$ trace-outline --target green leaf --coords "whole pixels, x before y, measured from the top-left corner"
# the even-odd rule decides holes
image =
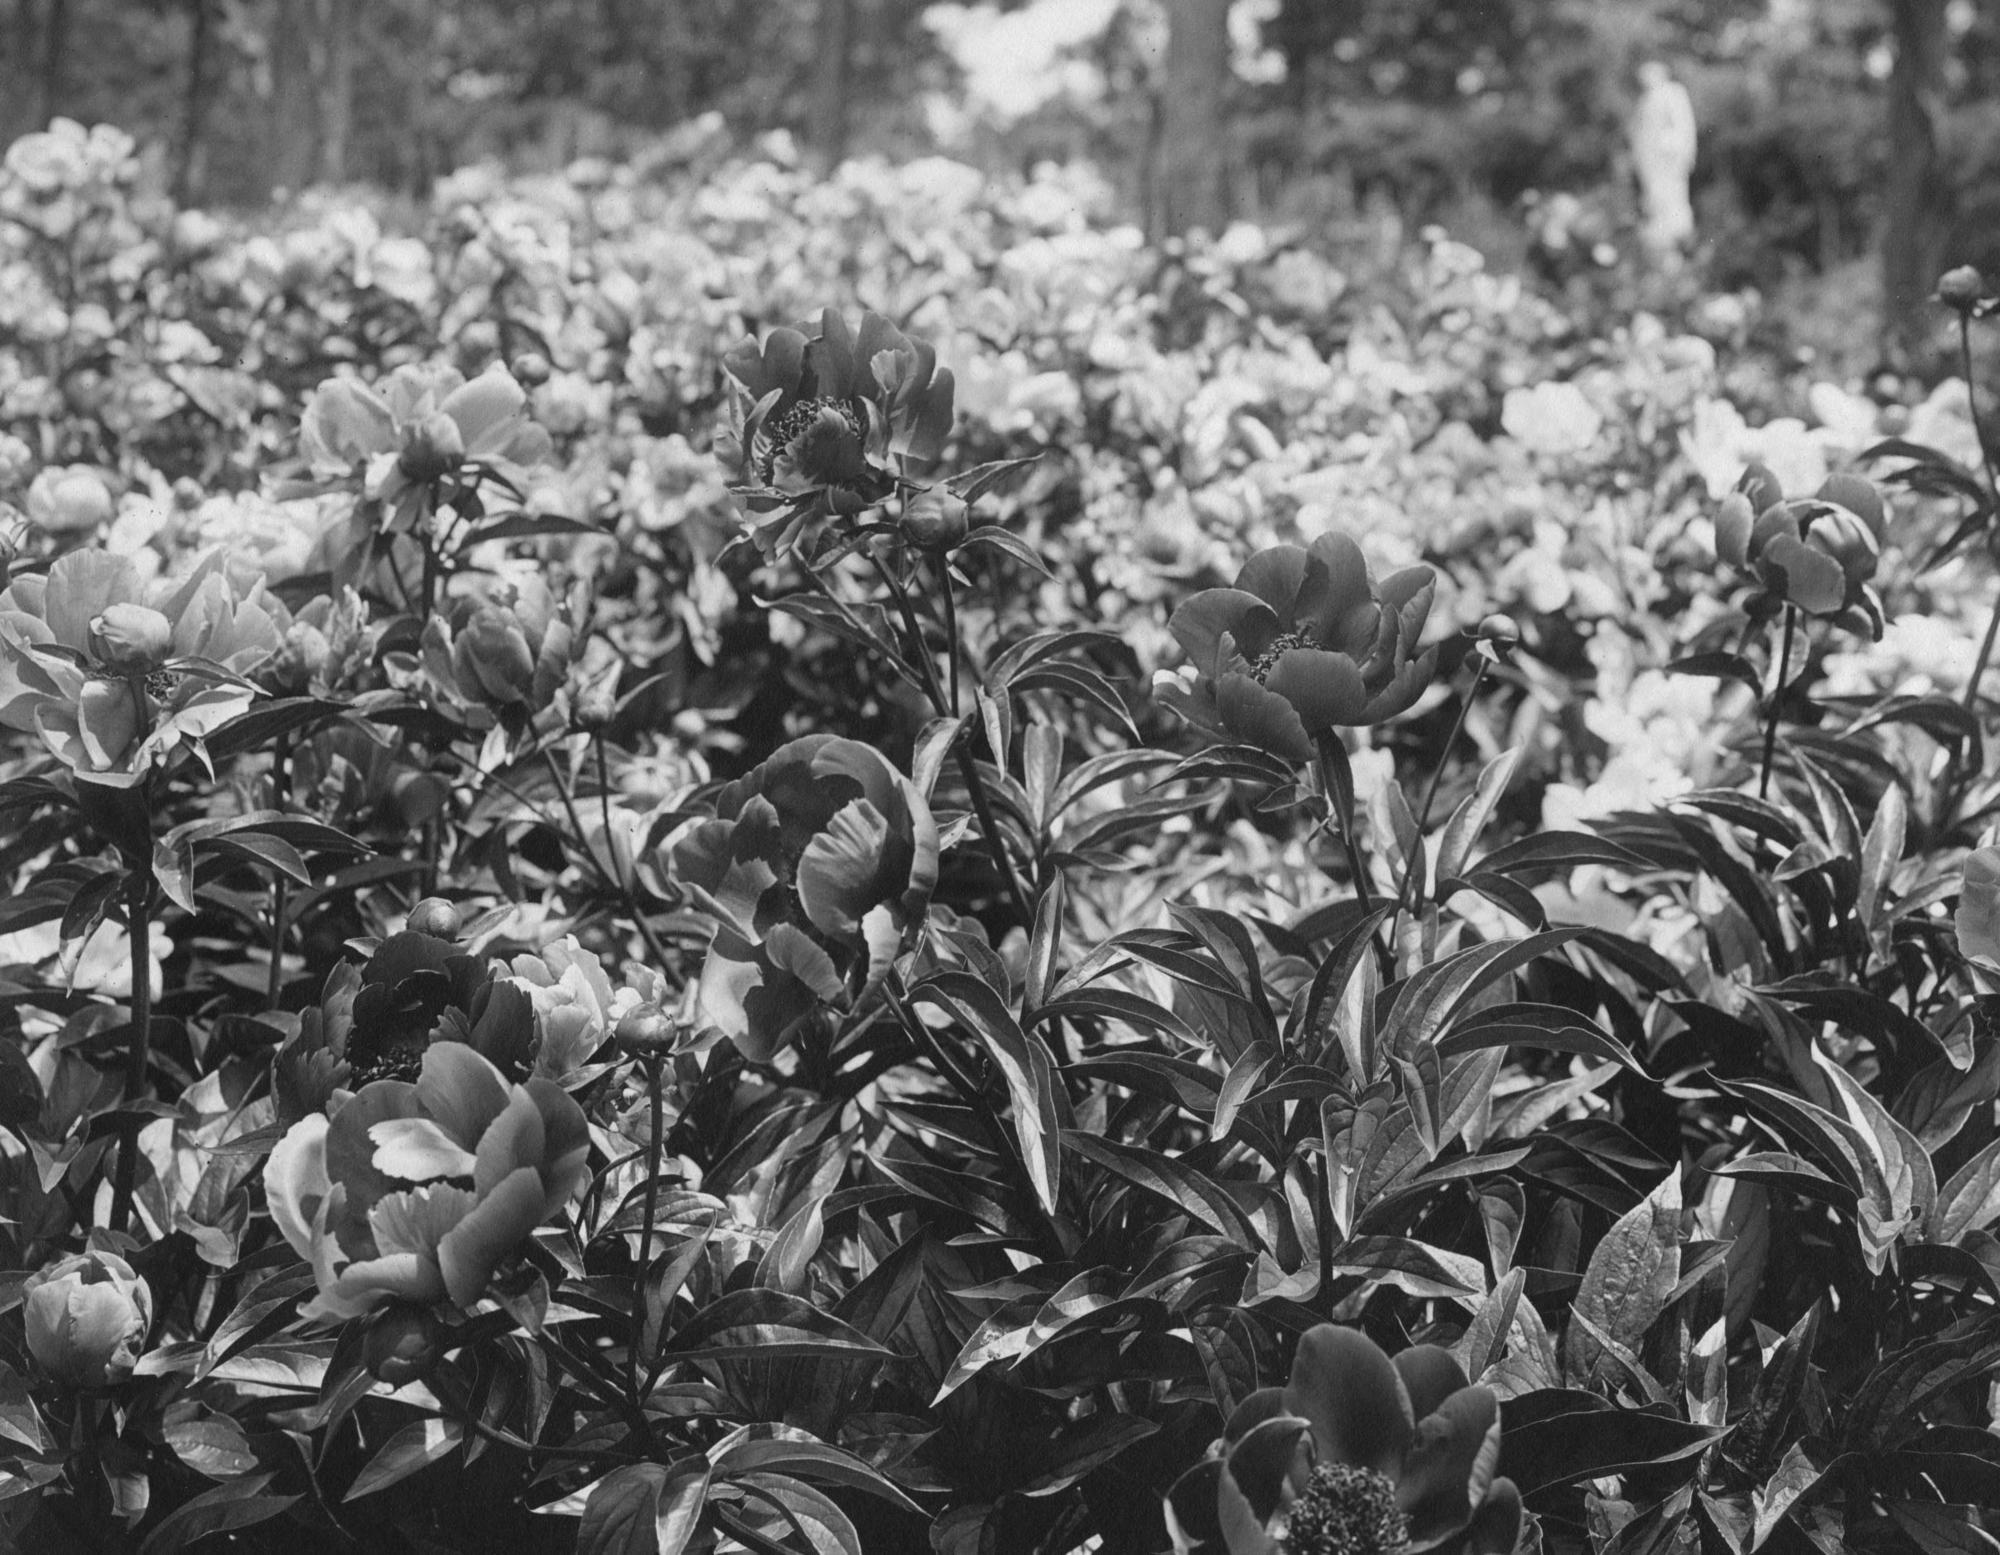
[[[1209,1229],[1254,1249],[1264,1244],[1232,1197],[1195,1167],[1152,1150],[1073,1130],[1063,1133],[1061,1144],[1081,1157],[1163,1201]]]
[[[1573,1310],[1635,1353],[1679,1278],[1682,1201],[1679,1169],[1675,1169],[1637,1206],[1617,1222],[1593,1252],[1573,1303]],[[1566,1340],[1566,1370],[1574,1380],[1588,1380],[1599,1362],[1603,1349],[1583,1325],[1573,1325]]]
[[[276,1475],[266,1473],[225,1483],[191,1498],[166,1516],[139,1546],[139,1555],[170,1555],[212,1534],[243,1529],[284,1514],[300,1497],[296,1495],[268,1495],[264,1493]]]
[[[1061,1116],[1057,1101],[1054,1067],[1044,1043],[1030,1039],[994,990],[970,973],[948,971],[935,974],[911,991],[912,1003],[927,1003],[945,1011],[977,1038],[1004,1077],[1012,1103],[1014,1127],[1027,1173],[1045,1213],[1055,1213],[1060,1185]]]
[[[458,1447],[464,1436],[463,1425],[437,1417],[428,1417],[408,1424],[391,1435],[356,1477],[343,1499],[352,1501],[387,1488],[443,1458]]]
[[[1618,1408],[1593,1393],[1569,1389],[1545,1389],[1502,1400],[1503,1468],[1526,1498],[1546,1488],[1692,1458],[1707,1449],[1722,1433],[1688,1423],[1663,1409]]]
[[[805,1299],[774,1289],[759,1287],[727,1292],[699,1311],[669,1337],[665,1353],[678,1361],[809,1356],[892,1356],[891,1352]]]
[[[211,1415],[166,1425],[161,1433],[166,1444],[183,1463],[210,1478],[225,1481],[236,1479],[256,1466],[258,1459],[241,1428],[230,1416]]]
[[[2000,1216],[2000,1139],[1996,1139],[1966,1163],[1939,1191],[1933,1213],[1926,1228],[1932,1240],[1954,1245],[1968,1231],[1988,1229]]]
[[[1438,844],[1436,870],[1439,880],[1463,875],[1473,848],[1518,769],[1526,745],[1515,745],[1486,764],[1472,794],[1460,803],[1447,822]]]
[[[710,1462],[696,1455],[675,1460],[672,1464],[643,1463],[620,1466],[594,1485],[585,1503],[576,1545],[578,1555],[682,1555],[698,1529],[711,1475]]]

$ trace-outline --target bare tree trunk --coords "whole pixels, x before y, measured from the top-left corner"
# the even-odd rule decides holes
[[[1884,312],[1884,348],[1892,361],[1906,362],[1924,339],[1928,299],[1937,278],[1944,234],[1949,223],[1949,183],[1939,148],[1946,58],[1945,0],[1890,0],[1897,49],[1889,84],[1888,128],[1889,152],[1881,252]]]
[[[1230,71],[1227,0],[1168,0],[1169,29],[1156,198],[1157,235],[1176,234],[1200,227],[1218,233],[1229,216],[1229,152],[1225,114]]]
[[[352,118],[353,76],[360,0],[314,0],[317,50],[315,78],[317,86],[318,150],[316,173],[320,182],[341,183],[348,175],[349,149]]]
[[[826,170],[838,165],[846,153],[850,119],[848,108],[850,64],[852,52],[854,0],[819,0],[816,23],[816,55],[808,131],[812,151]]]
[[[36,128],[45,127],[49,120],[61,112],[64,105],[69,44],[69,0],[48,0],[48,7],[43,20],[39,104],[36,120]]]
[[[190,0],[190,35],[181,138],[174,171],[173,190],[177,202],[190,203],[203,182],[205,151],[203,140],[208,99],[207,64],[212,37],[211,0]]]

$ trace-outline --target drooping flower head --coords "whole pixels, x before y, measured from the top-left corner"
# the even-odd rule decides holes
[[[36,735],[80,780],[112,787],[131,788],[171,757],[248,708],[257,692],[245,678],[280,648],[285,613],[258,580],[246,585],[232,579],[219,554],[208,555],[181,579],[146,581],[128,558],[98,548],[69,553],[53,563],[46,575],[18,576],[0,596],[0,724]]]
[[[792,741],[754,771],[724,788],[716,799],[716,818],[696,826],[674,849],[675,872],[719,923],[700,980],[698,1021],[719,1029],[752,1058],[767,1059],[823,1006],[848,1007],[880,983],[920,925],[938,876],[939,837],[928,805],[915,786],[868,745],[820,733]]]
[[[348,1319],[394,1302],[429,1304],[446,1298],[466,1309],[481,1299],[496,1271],[534,1229],[565,1207],[587,1178],[588,1126],[580,1108],[558,1085],[540,1078],[513,1085],[492,1064],[461,1042],[439,1042],[426,1049],[416,1082],[379,1080],[350,1095],[328,1116],[313,1112],[290,1127],[265,1166],[264,1181],[273,1218],[291,1246],[313,1266],[319,1294],[304,1312],[311,1319]]]
[[[1316,736],[1332,728],[1372,725],[1396,716],[1414,704],[1434,676],[1436,649],[1417,649],[1436,590],[1429,567],[1411,567],[1374,583],[1358,545],[1346,535],[1328,532],[1305,547],[1285,544],[1259,552],[1244,565],[1233,587],[1198,592],[1175,611],[1169,628],[1188,654],[1193,679],[1164,677],[1156,687],[1163,700],[1198,727],[1235,742],[1254,745],[1290,761],[1310,760]]]
[[[753,512],[777,514],[755,532],[767,555],[793,541],[811,518],[859,512],[889,497],[898,484],[902,461],[936,460],[952,426],[954,385],[951,371],[937,366],[935,349],[926,341],[905,335],[881,315],[864,313],[858,332],[835,310],[827,309],[817,324],[774,329],[761,345],[748,339],[724,357],[725,367],[737,385],[737,419],[718,449],[736,469],[738,494]]]
[[[1500,1449],[1498,1405],[1492,1389],[1470,1385],[1449,1352],[1424,1344],[1390,1357],[1358,1330],[1322,1323],[1303,1336],[1286,1386],[1255,1391],[1235,1409],[1213,1454],[1175,1483],[1166,1504],[1177,1555],[1401,1555],[1434,1550],[1443,1555],[1513,1555],[1523,1518],[1520,1497],[1510,1480],[1494,1477]]]
[[[1753,618],[1767,619],[1788,605],[1810,616],[1831,619],[1848,629],[1880,638],[1884,620],[1881,602],[1871,586],[1886,530],[1886,512],[1879,490],[1864,478],[1839,473],[1828,478],[1812,498],[1787,499],[1775,475],[1762,465],[1751,465],[1714,517],[1717,557],[1750,578],[1753,586],[1746,607]]]

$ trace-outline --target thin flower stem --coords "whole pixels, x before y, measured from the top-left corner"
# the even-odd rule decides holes
[[[1758,793],[1760,800],[1767,797],[1773,768],[1778,724],[1796,626],[1796,609],[1788,604],[1786,608],[1779,656],[1775,666],[1768,701],[1765,732]]]
[[[961,775],[965,783],[988,851],[1021,924],[1032,927],[1035,913],[1021,884],[993,812],[988,793],[970,751],[954,737],[953,752]],[[898,606],[909,641],[909,653],[921,675],[935,712],[941,717],[955,717],[955,701],[948,699],[939,680],[908,591],[874,552],[863,550]],[[1006,753],[995,751],[996,764],[1005,764]],[[958,645],[954,637],[953,652],[955,660]]]
[[[1414,908],[1411,898],[1425,833],[1450,755],[1457,746],[1489,666],[1482,652],[1477,655],[1475,674],[1461,701],[1454,724],[1430,776],[1416,820],[1415,841],[1406,860],[1391,919],[1389,941],[1394,946],[1403,913]]]
[[[647,1315],[646,1292],[650,1264],[664,1136],[663,1123],[662,1056],[654,1051],[643,1055],[649,1106],[649,1135],[637,1265],[634,1277],[633,1306],[633,1332],[628,1355],[628,1381],[634,1406],[643,1411],[640,1352],[644,1342]]]
[[[957,612],[948,556],[940,550],[933,558],[939,580],[940,592],[949,656],[950,715],[956,716],[960,703],[960,665],[963,647],[959,633]]]
[[[124,1100],[128,1108],[135,1106],[145,1086],[150,1060],[151,988],[150,921],[155,883],[150,847],[142,859],[134,861],[128,880],[127,908],[132,986],[131,1001],[131,1030],[128,1037]],[[142,1114],[131,1110],[121,1132],[110,1215],[110,1229],[120,1232],[126,1231],[132,1212],[139,1154],[139,1134],[145,1123]]]
[[[640,935],[661,970],[665,970],[667,963],[665,950],[639,906],[635,892],[615,868],[615,856],[609,866],[591,850],[568,780],[552,749],[545,748],[542,754],[570,825],[578,850],[608,887],[621,895]],[[607,817],[604,845],[607,855],[613,850],[608,821],[609,805],[607,796],[604,806]],[[599,746],[600,785],[608,790],[602,775],[605,771],[601,742]]]
[[[283,956],[285,937],[285,918],[288,902],[288,877],[281,871],[275,871],[273,883],[270,961],[267,983],[267,1004],[274,1011],[278,1008],[283,987]],[[273,786],[274,808],[282,811],[288,806],[290,789],[290,736],[281,736],[274,747]]]
[[[1329,806],[1330,818],[1340,838],[1350,870],[1354,891],[1364,911],[1372,909],[1373,903],[1366,865],[1360,854],[1354,831],[1351,805],[1343,805],[1340,798],[1344,785],[1335,780],[1336,761],[1327,743],[1340,737],[1330,729],[1322,732],[1316,741],[1319,751],[1317,762]]]
[[[1970,326],[1970,312],[1961,309],[1959,319],[1961,361],[1965,379],[1969,413],[1980,452],[1989,493],[2000,506],[2000,476],[1996,476],[1995,466],[1984,428],[1978,415]],[[1975,707],[1979,687],[2000,633],[2000,594],[1996,594],[1995,602],[1984,637],[1963,694],[1963,705],[1969,711]]]
[[[611,788],[606,747],[601,731],[596,731],[592,736],[600,793],[600,807],[603,821],[606,853],[615,867],[617,859],[612,832]],[[638,932],[659,969],[664,971],[666,967],[666,952],[638,902],[636,888],[625,880],[621,871],[615,882],[623,895]]]

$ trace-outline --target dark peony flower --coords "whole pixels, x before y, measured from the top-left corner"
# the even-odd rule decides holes
[[[897,489],[903,462],[936,460],[953,423],[953,378],[928,342],[904,335],[879,314],[865,313],[857,333],[836,310],[827,309],[817,325],[774,329],[761,345],[747,340],[726,356],[723,363],[737,386],[737,420],[718,446],[723,459],[736,466],[739,496],[753,512],[776,515],[756,527],[755,538],[768,555],[795,541],[810,520],[835,514],[855,514],[881,502]]]
[[[1847,474],[1830,476],[1813,497],[1787,500],[1774,474],[1761,465],[1751,465],[1714,517],[1717,557],[1750,577],[1754,586],[1746,608],[1753,617],[1769,618],[1787,604],[1810,616],[1828,618],[1849,629],[1879,638],[1883,627],[1882,605],[1871,586],[1887,524],[1881,493],[1867,479]]]
[[[715,819],[698,824],[673,850],[677,874],[719,923],[700,979],[698,1021],[719,1029],[754,1059],[767,1059],[825,1004],[849,1007],[880,983],[921,924],[938,874],[939,837],[927,803],[917,789],[874,750],[857,742],[823,734],[797,739],[717,795]]]
[[[1344,534],[1325,534],[1307,548],[1279,544],[1248,560],[1233,587],[1201,591],[1176,609],[1169,627],[1189,656],[1193,678],[1164,676],[1156,689],[1164,701],[1201,729],[1297,762],[1312,758],[1315,736],[1332,728],[1377,724],[1407,710],[1430,684],[1437,650],[1417,651],[1436,588],[1429,567],[1410,567],[1374,584],[1358,545]]]
[[[1177,1481],[1167,1497],[1168,1522],[1180,1555],[1513,1555],[1522,1525],[1522,1502],[1512,1481],[1494,1476],[1500,1448],[1498,1405],[1492,1389],[1470,1385],[1450,1353],[1432,1345],[1415,1346],[1391,1359],[1360,1331],[1323,1323],[1303,1335],[1286,1387],[1260,1389],[1238,1405],[1212,1455]]]
[[[451,1040],[426,1049],[416,1081],[378,1080],[340,1100],[330,1115],[312,1113],[293,1124],[268,1159],[263,1178],[273,1219],[293,1249],[312,1264],[319,1294],[303,1313],[311,1320],[349,1319],[400,1302],[425,1307],[446,1298],[466,1309],[481,1299],[497,1269],[536,1228],[564,1208],[588,1178],[589,1129],[580,1107],[553,1081],[537,1078],[516,1086],[470,1047]]]
[[[466,1044],[512,1080],[523,1079],[532,1071],[541,1041],[532,996],[488,957],[468,954],[450,940],[409,929],[384,940],[364,964],[344,963],[329,975],[320,1003],[302,1014],[300,1033],[276,1055],[281,1115],[289,1119],[327,1107],[337,1089],[384,1079],[415,1080],[430,1047],[443,1040]]]

